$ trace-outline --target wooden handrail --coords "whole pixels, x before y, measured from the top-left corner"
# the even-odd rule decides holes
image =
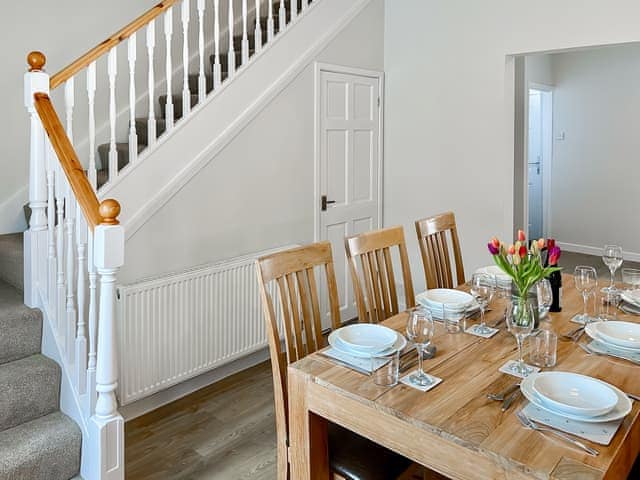
[[[73,147],[65,131],[49,96],[45,93],[34,93],[34,100],[35,107],[44,128],[57,155],[64,172],[78,202],[91,229],[101,224],[112,225],[119,223],[117,218],[120,212],[120,205],[116,200],[108,199],[100,203],[89,181]]]
[[[53,90],[117,45],[148,24],[166,10],[181,0],[163,0],[136,19],[92,49],[87,52],[57,73],[50,77],[50,89]]]

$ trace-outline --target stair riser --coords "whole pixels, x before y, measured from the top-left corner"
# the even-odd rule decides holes
[[[172,96],[172,99],[174,111],[174,119],[177,120],[182,117],[182,95],[178,94]],[[166,106],[167,96],[162,94],[159,98],[160,104],[160,109],[162,118],[166,118]],[[191,94],[191,107],[194,107],[198,102],[198,96]]]
[[[148,132],[148,123],[147,119],[136,119],[136,129],[138,137],[138,143],[147,147],[149,143]],[[156,138],[163,134],[166,128],[166,123],[164,119],[158,118],[156,121]]]

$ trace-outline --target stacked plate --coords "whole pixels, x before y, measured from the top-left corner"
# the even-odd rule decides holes
[[[594,322],[586,325],[585,331],[589,337],[602,343],[611,348],[632,353],[640,353],[640,324],[622,321],[607,321],[605,322]]]
[[[594,378],[569,372],[554,371],[532,374],[525,378],[521,384],[521,390],[524,396],[533,404],[547,411],[569,419],[590,423],[610,422],[621,419],[631,411],[632,405],[630,399],[616,387]]]
[[[629,309],[632,313],[636,314],[640,314],[640,290],[636,289],[637,290],[628,290],[622,291],[621,296],[622,300],[627,304],[623,306],[623,311],[625,307],[630,307]]]
[[[361,323],[347,326],[333,331],[329,336],[328,341],[332,347],[342,352],[356,357],[367,358],[373,356],[390,354],[397,350],[402,349],[406,346],[406,339],[399,333],[387,327],[381,325]]]
[[[456,313],[462,314],[470,310],[477,308],[477,303],[471,295],[463,291],[450,289],[432,289],[421,293],[416,296],[417,303],[430,310],[432,316],[436,319],[442,320],[444,304],[448,310]]]
[[[493,275],[496,279],[497,287],[502,290],[510,289],[511,287],[512,281],[511,277],[504,273],[499,267],[495,265],[479,268],[475,273],[479,273],[489,275]]]

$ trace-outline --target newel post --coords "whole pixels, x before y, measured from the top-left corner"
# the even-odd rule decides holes
[[[29,69],[24,76],[24,103],[30,116],[30,147],[29,170],[29,206],[31,210],[31,215],[28,228],[24,235],[24,298],[25,304],[31,307],[39,306],[38,290],[39,284],[46,281],[46,273],[42,271],[44,258],[39,258],[42,248],[46,249],[47,225],[47,189],[45,153],[45,133],[35,108],[34,99],[34,94],[38,92],[49,93],[49,75],[43,71],[47,58],[40,52],[30,52],[27,57]],[[39,287],[46,289],[46,284]]]
[[[96,386],[97,398],[91,424],[95,434],[92,439],[96,441],[94,445],[95,462],[91,462],[97,470],[92,472],[96,476],[86,475],[90,478],[98,478],[108,480],[124,478],[124,422],[117,409],[116,389],[118,384],[118,363],[116,321],[115,314],[116,288],[116,274],[124,262],[124,230],[117,218],[121,207],[116,200],[108,199],[99,204],[102,223],[94,229],[94,261],[100,278],[96,378]]]

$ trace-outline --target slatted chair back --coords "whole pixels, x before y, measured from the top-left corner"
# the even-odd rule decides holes
[[[435,216],[415,221],[416,230],[423,264],[426,283],[428,289],[437,288],[453,288],[465,282],[465,276],[454,212],[447,212]],[[449,235],[455,263],[456,279],[454,283],[449,244],[447,234]]]
[[[257,259],[256,268],[263,307],[267,324],[267,331],[273,374],[277,438],[278,479],[288,479],[288,462],[287,458],[288,434],[287,365],[292,363],[325,346],[321,323],[321,313],[316,277],[316,269],[323,270],[326,281],[329,304],[333,330],[341,325],[336,279],[330,242],[321,242],[268,255]],[[282,336],[279,331],[275,305],[269,287],[270,282],[276,282],[282,314]],[[282,349],[281,337],[284,337],[285,350]]]
[[[392,253],[394,247],[398,248],[404,288],[406,308],[415,307],[415,299],[403,228],[399,226],[359,234],[345,239],[346,251],[358,310],[359,322],[379,323],[399,312]]]

